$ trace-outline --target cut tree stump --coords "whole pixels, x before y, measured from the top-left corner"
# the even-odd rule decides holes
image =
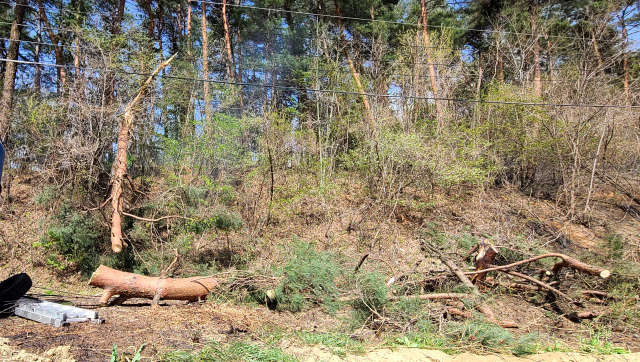
[[[102,265],[93,273],[88,285],[105,289],[100,301],[101,306],[106,306],[113,295],[119,295],[113,304],[120,304],[130,298],[144,298],[153,299],[155,305],[160,300],[182,300],[193,301],[204,300],[218,284],[217,280],[211,277],[173,278],[153,277],[143,276],[138,274],[119,271]]]

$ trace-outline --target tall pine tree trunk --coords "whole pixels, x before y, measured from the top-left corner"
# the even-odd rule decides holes
[[[539,40],[537,32],[537,7],[533,1],[529,1],[529,10],[532,33],[534,43],[533,44],[533,68],[534,76],[533,74],[534,91],[535,95],[539,97],[541,96],[542,88],[541,76],[540,59],[540,51]]]
[[[630,88],[628,68],[627,44],[628,40],[628,35],[625,22],[624,21],[624,14],[621,21],[622,30],[623,46],[623,62],[622,60],[623,66],[624,85],[625,97],[625,103],[630,106]]]
[[[377,128],[374,121],[370,104],[367,97],[364,93],[364,88],[361,81],[360,75],[350,54],[347,41],[344,32],[344,28],[341,21],[341,13],[338,0],[334,0],[334,2],[336,9],[338,25],[342,47],[353,78],[355,82],[362,99],[365,110],[365,117],[367,124],[371,130],[373,137],[377,139]]]
[[[205,130],[208,130],[213,117],[211,106],[211,100],[209,86],[209,60],[208,35],[207,28],[206,7],[206,3],[202,1],[201,5],[202,17],[201,16],[202,46],[203,68],[203,79],[205,80],[203,85],[204,91],[205,122]]]
[[[436,112],[437,120],[439,128],[442,128],[443,124],[443,116],[440,102],[438,100],[438,95],[439,95],[436,76],[435,67],[433,63],[432,51],[430,41],[429,33],[427,27],[428,27],[427,16],[427,12],[425,0],[421,0],[421,13],[423,36],[423,40],[425,49],[425,53],[427,58],[428,68],[433,97],[436,107]]]
[[[224,33],[225,47],[227,59],[226,58],[227,72],[228,81],[232,81],[235,77],[234,76],[234,64],[232,48],[230,31],[227,16],[227,0],[223,0],[222,5],[222,14]]]
[[[63,49],[59,44],[59,39],[58,35],[53,32],[53,28],[49,22],[42,0],[38,0],[39,10],[41,18],[48,32],[49,37],[51,41],[54,45],[54,51],[55,59],[57,67],[57,72],[59,92],[63,90],[66,84],[66,70],[64,66]]]
[[[27,4],[27,0],[18,0],[14,12],[14,17],[11,28],[10,39],[10,43],[7,55],[8,60],[4,76],[3,93],[0,102],[0,139],[5,143],[11,127],[13,97],[15,84],[15,77],[17,70],[17,63],[13,61],[18,60],[20,41],[21,27],[24,17],[25,9]]]

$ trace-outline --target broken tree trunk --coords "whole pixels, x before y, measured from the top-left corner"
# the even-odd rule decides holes
[[[487,239],[481,239],[478,244],[478,254],[476,258],[476,271],[480,271],[488,268],[492,265],[496,255],[498,254],[498,252],[494,245]],[[474,275],[471,280],[473,284],[477,284],[478,281],[485,281],[487,272]]]
[[[153,299],[156,303],[160,300],[184,300],[193,301],[204,300],[218,284],[217,280],[211,277],[173,278],[151,277],[120,271],[101,265],[93,274],[88,284],[105,290],[100,300],[100,304],[104,306],[108,304],[110,298],[115,295],[119,296],[113,303],[120,304],[130,298],[146,298]]]
[[[129,141],[129,137],[134,125],[134,112],[137,105],[142,98],[145,91],[156,75],[172,61],[176,57],[177,53],[159,65],[155,70],[142,85],[136,97],[129,103],[125,109],[123,119],[120,124],[120,128],[118,138],[117,155],[115,163],[115,170],[113,173],[111,193],[112,213],[111,240],[112,250],[118,254],[126,244],[123,242],[122,233],[123,192],[123,187],[127,172],[127,150]]]

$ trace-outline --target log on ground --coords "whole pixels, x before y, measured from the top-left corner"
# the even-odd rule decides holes
[[[105,290],[100,300],[100,304],[104,306],[108,304],[110,298],[116,294],[120,297],[116,300],[120,303],[130,298],[146,298],[153,299],[155,303],[159,300],[182,300],[193,301],[204,300],[218,284],[217,280],[211,277],[173,278],[151,277],[120,271],[101,265],[93,274],[88,284]]]

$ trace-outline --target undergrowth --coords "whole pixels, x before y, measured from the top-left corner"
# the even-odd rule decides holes
[[[284,353],[281,349],[267,345],[260,345],[250,342],[240,341],[224,346],[216,342],[212,342],[206,345],[201,352],[183,351],[173,351],[161,357],[159,361],[166,362],[242,362],[246,361],[255,362],[295,362],[297,359]]]

